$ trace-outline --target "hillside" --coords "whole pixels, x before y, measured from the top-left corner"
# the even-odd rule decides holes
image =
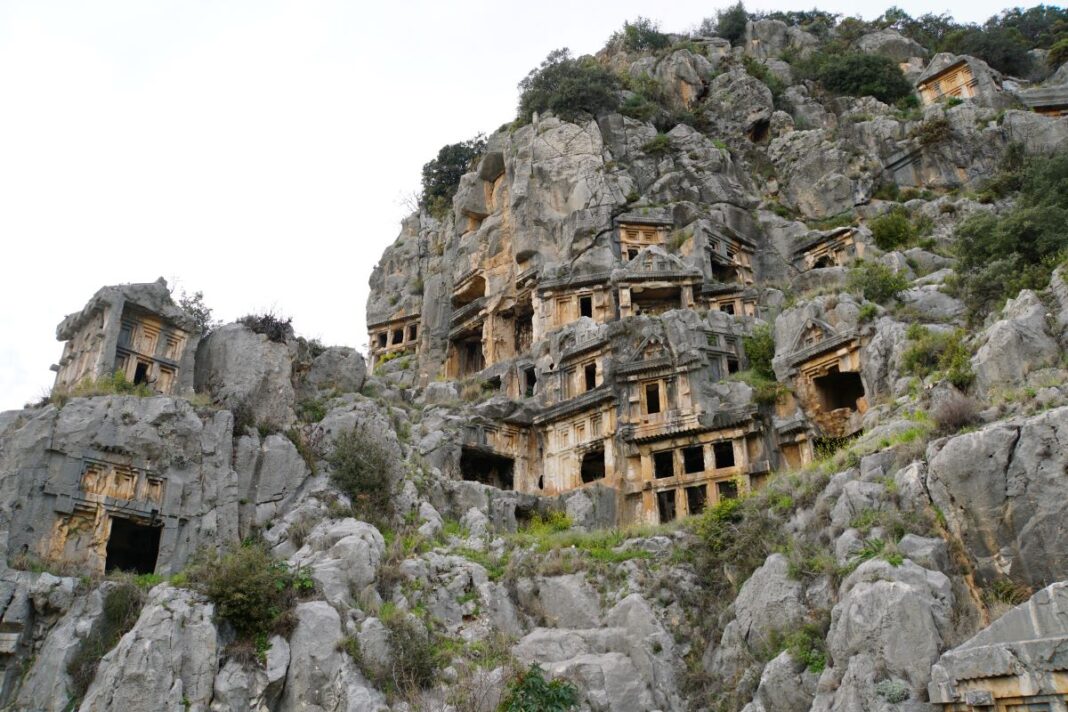
[[[56,330],[65,345],[51,399],[0,415],[0,588],[0,705],[15,710],[731,710],[785,712],[1063,709],[1068,695],[1068,543],[1063,525],[1068,492],[1068,266],[1068,13],[1050,6],[1006,12],[980,28],[891,10],[872,23],[815,12],[749,16],[739,4],[679,36],[641,18],[624,26],[595,57],[556,51],[520,83],[517,118],[494,133],[446,146],[424,169],[422,202],[375,267],[367,311],[370,354],[298,338],[288,320],[266,313],[219,326],[198,298],[174,301],[165,282],[104,287]]]

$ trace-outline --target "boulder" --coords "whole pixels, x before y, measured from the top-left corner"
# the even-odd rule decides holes
[[[197,390],[209,393],[215,401],[238,414],[238,425],[262,426],[274,430],[284,430],[294,423],[296,419],[293,409],[296,399],[292,381],[293,352],[289,344],[270,340],[241,323],[233,323],[218,328],[201,341],[197,352],[195,381]]]
[[[926,57],[929,52],[913,40],[905,37],[895,30],[891,29],[885,29],[863,35],[856,41],[857,49],[866,54],[878,54],[889,58],[899,63],[905,62],[914,57]]]
[[[302,382],[302,390],[313,392],[348,393],[360,392],[366,379],[366,364],[362,355],[354,349],[347,347],[329,347],[315,358]]]
[[[936,443],[929,448],[927,486],[933,503],[943,512],[950,532],[960,540],[975,563],[979,580],[988,583],[1005,576],[1035,587],[1068,577],[1068,531],[1063,526],[1064,502],[1068,501],[1068,480],[1063,476],[1068,466],[1068,451],[1061,445],[1068,436],[1068,408],[1061,407],[1029,418],[1010,420]]]
[[[1022,385],[1029,372],[1051,365],[1060,359],[1062,353],[1058,344],[1048,333],[1047,308],[1033,291],[1023,289],[1015,299],[1010,299],[1002,311],[1001,318],[988,329],[981,345],[972,360],[972,365],[976,375],[976,384],[981,392],[988,394],[993,390]]]

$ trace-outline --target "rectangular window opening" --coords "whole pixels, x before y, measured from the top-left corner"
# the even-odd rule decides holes
[[[658,479],[669,478],[674,476],[674,451],[668,450],[653,453],[654,467],[654,477]]]
[[[660,390],[658,382],[645,385],[646,407],[646,413],[651,414],[660,413]]]
[[[514,490],[514,459],[494,453],[470,447],[463,447],[461,452],[460,467],[462,479],[466,481],[474,481],[504,490]]]
[[[533,397],[535,392],[535,388],[537,381],[536,371],[535,367],[531,366],[524,369],[524,393],[525,397]]]
[[[160,535],[163,527],[142,525],[128,519],[112,517],[110,534],[107,542],[106,551],[105,571],[126,571],[138,574],[150,574],[155,572],[159,549]]]
[[[398,328],[393,330],[392,335],[392,344],[394,345],[402,343],[404,339],[404,332],[403,328]]]
[[[379,348],[385,348],[387,345],[387,334],[384,332],[382,332],[377,335],[377,343]]]
[[[592,296],[580,296],[579,301],[580,316],[585,317],[592,318],[593,316]]]
[[[728,374],[733,374],[739,372],[739,361],[736,359],[727,358],[727,368]]]
[[[416,324],[408,325],[408,341],[416,341],[418,334],[418,327]]]
[[[725,303],[720,306],[720,311],[730,315],[735,315],[735,309],[733,303]]]
[[[147,382],[149,365],[148,363],[139,361],[136,366],[133,382],[136,386]]]
[[[698,445],[689,447],[683,449],[684,472],[688,474],[699,473],[705,470],[703,446]]]
[[[719,500],[730,499],[737,499],[738,495],[738,486],[736,482],[731,480],[716,483],[718,496]]]
[[[581,464],[581,478],[583,483],[590,483],[604,478],[606,473],[605,452],[603,448],[600,448],[586,452],[583,456]]]
[[[729,441],[714,443],[713,448],[715,467],[719,469],[735,466],[735,460],[733,443]]]
[[[657,493],[657,503],[660,523],[672,522],[676,517],[675,494],[674,490],[662,491]]]
[[[704,511],[707,499],[707,490],[705,485],[687,487],[685,491],[686,495],[688,512],[689,515],[697,515]]]
[[[585,390],[588,391],[593,390],[596,386],[596,363],[592,363],[585,365],[584,372]]]

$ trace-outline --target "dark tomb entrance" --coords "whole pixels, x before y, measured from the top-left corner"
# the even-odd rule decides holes
[[[150,574],[155,572],[162,527],[142,525],[127,519],[111,517],[111,532],[107,543],[105,571],[110,572],[116,570],[127,571],[139,574]]]
[[[470,447],[462,447],[460,467],[463,480],[475,481],[501,489],[508,490],[514,489],[514,459],[490,452]]]

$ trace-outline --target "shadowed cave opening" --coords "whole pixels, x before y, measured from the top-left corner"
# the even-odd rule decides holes
[[[149,574],[154,573],[159,550],[161,527],[142,525],[127,519],[113,517],[111,521],[111,530],[106,549],[105,572],[118,570],[132,572],[138,574]]]
[[[505,490],[512,490],[514,486],[514,459],[493,453],[469,447],[462,447],[460,467],[463,480],[478,482]]]
[[[864,389],[859,372],[840,372],[836,371],[814,378],[813,383],[819,396],[821,405],[824,412],[828,412],[841,408],[847,408],[851,410],[857,410],[857,401],[865,395]]]

